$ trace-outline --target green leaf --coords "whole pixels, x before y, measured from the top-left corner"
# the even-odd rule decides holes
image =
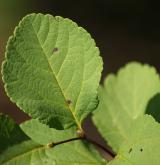
[[[28,137],[24,134],[16,123],[10,118],[6,115],[0,113],[0,152],[4,151],[6,148],[12,145],[22,142],[24,140],[28,139]]]
[[[104,88],[100,87],[99,91],[99,95],[100,103],[97,110],[95,112],[93,118],[95,124],[100,132],[104,138],[115,151],[119,151],[118,150],[123,141],[127,139],[126,135],[130,129],[130,126],[133,120],[145,113],[149,100],[159,92],[160,92],[160,84],[159,77],[154,68],[147,65],[143,65],[139,63],[133,62],[127,65],[119,71],[117,75],[110,74],[105,80],[104,84]]]
[[[3,155],[0,155],[0,164],[5,165],[30,165],[32,164],[37,165],[42,164],[49,165],[53,164],[54,165],[99,165],[105,165],[106,161],[102,158],[100,156],[98,152],[91,146],[88,143],[79,141],[72,142],[59,145],[58,145],[53,148],[48,148],[45,146],[41,146],[37,144],[32,141],[27,141],[20,144],[10,148],[3,153]]]
[[[37,120],[36,119],[32,119],[30,120],[25,122],[20,125],[21,128],[25,133],[27,135],[34,141],[37,143],[44,145],[51,143],[55,143],[66,140],[73,138],[76,138],[78,136],[76,132],[76,127],[72,127],[68,129],[64,130],[57,130],[53,128],[50,128],[46,125],[41,123]]]
[[[77,26],[77,24],[68,19],[63,18],[58,16],[54,17],[50,15],[36,14],[32,14],[23,18],[22,20],[16,29],[13,36],[9,40],[7,45],[5,62],[4,62],[2,71],[3,75],[3,80],[5,84],[5,88],[8,95],[14,103],[24,111],[34,118],[37,118],[44,123],[46,123],[57,129],[64,129],[68,128],[72,125],[77,125],[81,130],[81,123],[86,116],[95,109],[98,103],[97,94],[97,87],[98,89],[102,68],[102,60],[99,55],[99,51],[90,35],[82,28]]]
[[[153,116],[154,117],[156,121],[160,123],[160,93],[159,93],[153,97],[149,102],[146,110],[146,113]]]
[[[138,118],[132,123],[130,131],[128,131],[127,135],[127,139],[120,148],[119,152],[115,159],[116,160],[111,161],[108,165],[151,165],[151,164],[155,165],[159,165],[160,163],[160,151],[159,153],[160,145],[160,124],[156,122],[155,121],[151,116],[146,115]]]

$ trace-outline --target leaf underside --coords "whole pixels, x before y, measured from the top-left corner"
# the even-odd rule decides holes
[[[159,151],[160,145],[160,124],[156,122],[152,117],[148,115],[143,116],[139,117],[132,122],[130,131],[126,134],[127,140],[123,142],[121,146],[115,159],[107,163],[92,146],[85,141],[76,141],[59,145],[49,149],[46,145],[41,145],[29,140],[22,142],[5,150],[0,156],[0,164],[5,165],[10,165],[33,164],[64,165],[106,165],[106,164],[111,165],[129,165],[133,164],[138,165],[151,165],[149,164],[159,165],[160,159],[160,155]]]
[[[42,122],[48,124],[52,127],[58,129],[66,129],[76,124],[81,130],[81,123],[86,116],[95,109],[98,103],[97,96],[97,89],[98,87],[102,69],[102,60],[99,55],[99,51],[90,35],[82,28],[77,26],[77,24],[68,19],[63,18],[58,16],[54,17],[50,15],[36,14],[32,14],[25,17],[16,28],[13,36],[9,39],[6,50],[6,58],[4,63],[2,72],[5,85],[6,92],[13,102],[25,112],[29,114],[32,117],[38,119]]]
[[[98,129],[104,138],[109,144],[117,153],[123,141],[127,140],[126,136],[129,130],[130,130],[130,126],[133,120],[142,115],[145,114],[148,103],[153,96],[160,92],[160,85],[159,76],[156,72],[154,68],[147,65],[143,65],[137,62],[133,62],[128,64],[123,68],[119,71],[117,75],[110,74],[104,81],[104,87],[100,87],[99,92],[99,96],[100,102],[98,108],[95,112],[93,118],[95,124]],[[156,110],[158,109],[153,109]]]
[[[160,163],[160,154],[159,150],[160,146],[160,124],[156,122],[155,121],[151,116],[146,115],[138,118],[134,120],[135,121],[131,124],[131,128],[128,132],[126,136],[127,136],[127,141],[124,142],[120,148],[120,149],[117,156],[116,156],[115,160],[111,161],[108,165],[151,165],[151,164],[155,165],[159,165]]]
[[[14,123],[14,121],[7,116],[0,114],[0,147],[1,151],[0,156],[0,165],[20,165],[24,164],[29,165],[27,164],[42,165],[76,165],[74,164],[81,165],[105,165],[107,160],[104,160],[91,144],[83,140],[75,141],[57,145],[51,148],[47,144],[53,140],[52,142],[57,142],[59,138],[59,140],[63,140],[63,138],[68,138],[72,136],[71,131],[63,133],[65,130],[56,130],[36,121],[38,120],[30,120],[20,125],[26,133],[30,135],[32,131],[33,135],[30,137],[34,140],[29,139],[22,131],[18,125]],[[30,126],[31,130],[27,130]],[[41,133],[38,131],[42,131]],[[36,142],[32,141],[35,140]]]
[[[55,143],[70,139],[75,138],[78,136],[77,133],[77,129],[76,127],[72,127],[68,129],[64,130],[57,130],[53,128],[50,128],[46,125],[41,123],[37,120],[36,119],[32,119],[30,120],[25,122],[20,125],[21,128],[25,133],[29,137],[34,141],[39,144],[44,145],[51,143]]]
[[[55,148],[47,148],[46,146],[42,146],[33,142],[34,141],[27,141],[8,149],[4,152],[2,156],[0,154],[0,164],[5,165],[20,165],[24,164],[28,165],[29,164],[40,165],[38,164],[47,165],[97,165],[105,165],[106,161],[102,158],[100,156],[98,152],[91,146],[85,142],[78,141],[59,145],[54,147]]]

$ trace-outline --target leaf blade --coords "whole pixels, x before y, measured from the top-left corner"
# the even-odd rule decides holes
[[[65,165],[63,164],[69,165],[73,164],[74,165],[76,163],[80,165],[102,165],[106,164],[106,161],[102,158],[100,156],[95,150],[94,148],[87,145],[80,141],[68,143],[56,146],[53,148],[47,148],[46,146],[42,146],[35,143],[31,141],[27,141],[25,142],[20,144],[7,150],[2,154],[4,155],[0,155],[0,162],[2,165],[9,164],[7,165],[14,164],[19,165],[23,163],[24,164],[39,164],[37,163],[44,164],[48,164],[48,165],[56,163],[58,165]]]
[[[24,18],[16,29],[13,37],[9,39],[6,55],[6,60],[3,66],[3,78],[6,90],[12,101],[14,102],[27,113],[34,118],[38,118],[42,122],[47,123],[57,129],[65,129],[76,123],[81,130],[81,123],[88,114],[95,109],[98,103],[97,98],[97,90],[102,68],[102,60],[99,56],[99,51],[90,35],[82,28],[78,27],[75,23],[68,19],[65,19],[61,17],[54,17],[49,15],[33,14]],[[87,91],[90,87],[91,91]]]
[[[159,75],[157,73],[154,68],[147,65],[143,65],[134,62],[127,65],[118,72],[117,76],[110,74],[106,79],[104,83],[104,88],[100,86],[99,93],[100,103],[98,109],[94,112],[93,120],[98,129],[104,138],[112,147],[117,152],[123,141],[127,140],[126,134],[130,130],[130,126],[133,120],[145,113],[149,100],[160,91]]]
[[[77,129],[76,127],[72,127],[68,129],[64,130],[57,130],[53,128],[50,128],[46,125],[41,123],[37,120],[36,119],[32,119],[30,120],[25,122],[20,125],[20,128],[24,131],[27,136],[31,138],[31,139],[37,143],[41,144],[42,145],[46,145],[51,143],[55,143],[66,140],[70,139],[75,138],[78,136],[77,133]]]
[[[118,165],[124,164],[128,165],[132,164],[141,165],[150,165],[152,162],[154,165],[158,165],[160,162],[160,155],[159,151],[160,143],[160,124],[155,121],[152,117],[148,115],[144,115],[134,120],[132,124],[131,129],[128,133],[127,135],[128,137],[128,141],[125,141],[120,148],[119,152],[115,160],[112,161],[108,164]]]

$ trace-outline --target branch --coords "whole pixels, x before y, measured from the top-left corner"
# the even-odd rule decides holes
[[[95,141],[92,140],[87,138],[86,136],[85,139],[86,140],[96,146],[103,150],[105,152],[113,158],[117,155],[113,152],[113,151],[108,148],[107,148],[100,144]]]
[[[77,137],[79,138],[74,138],[62,141],[55,143],[54,144],[53,142],[46,145],[50,148],[51,148],[58,145],[66,143],[73,141],[80,140],[84,139],[84,137]]]
[[[81,137],[79,137],[66,140],[55,143],[50,143],[47,145],[50,149],[51,148],[58,145],[70,142],[80,140],[85,140],[89,142],[98,147],[104,151],[113,158],[115,157],[115,153],[108,148],[106,148],[100,144],[90,139],[89,139],[85,136]]]

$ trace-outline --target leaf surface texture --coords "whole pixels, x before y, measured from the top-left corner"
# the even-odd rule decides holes
[[[154,68],[147,65],[143,65],[137,62],[133,62],[128,64],[123,68],[119,71],[117,75],[111,74],[105,79],[103,88],[102,85],[99,89],[99,96],[100,102],[98,108],[95,112],[93,118],[95,124],[98,129],[104,138],[115,151],[117,152],[124,140],[128,140],[127,138],[127,134],[130,129],[131,124],[136,118],[145,114],[148,103],[156,94],[160,92],[160,85],[159,76]]]
[[[102,60],[99,55],[99,51],[89,33],[72,21],[58,16],[54,17],[50,15],[36,14],[32,14],[23,18],[23,19],[15,30],[14,34],[8,41],[6,52],[6,59],[3,65],[3,80],[4,80],[7,93],[13,102],[14,102],[24,111],[34,118],[38,118],[41,122],[46,123],[57,129],[65,129],[70,127],[73,125],[77,125],[81,130],[81,123],[86,116],[95,109],[98,103],[97,94],[97,89],[98,87],[102,69]]]

